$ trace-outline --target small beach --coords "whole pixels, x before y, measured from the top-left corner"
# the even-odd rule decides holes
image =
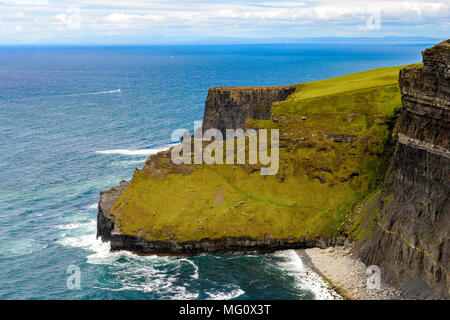
[[[382,280],[381,281],[380,289],[371,289],[367,288],[367,279],[366,272],[367,266],[359,259],[355,258],[351,252],[351,246],[341,246],[337,247],[332,247],[324,249],[316,248],[295,250],[305,265],[325,279],[344,299],[351,300],[397,300],[402,299],[402,293],[396,288]]]

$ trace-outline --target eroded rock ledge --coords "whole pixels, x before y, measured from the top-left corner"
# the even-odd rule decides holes
[[[209,89],[205,105],[205,110],[203,122],[203,130],[215,128],[225,133],[225,129],[231,129],[242,128],[247,117],[259,120],[269,120],[271,117],[271,109],[272,103],[285,100],[289,95],[293,93],[300,84],[294,84],[296,85],[257,87],[218,87]]]
[[[127,186],[128,186],[129,182],[125,181],[121,181],[120,186],[115,186],[108,190],[100,192],[100,199],[98,204],[97,227],[97,238],[101,237],[102,241],[106,242],[111,240],[113,229],[114,231],[114,219],[107,214],[112,210],[115,203],[118,199]]]
[[[263,252],[273,252],[277,250],[286,249],[311,248],[316,247],[323,248],[343,244],[343,240],[321,238],[313,240],[305,238],[294,242],[288,239],[268,239],[260,240],[248,238],[236,238],[204,239],[197,241],[178,242],[176,241],[149,241],[134,236],[122,235],[111,235],[111,251],[126,250],[142,255],[152,254],[165,255],[185,255],[205,253],[242,252],[254,251]]]

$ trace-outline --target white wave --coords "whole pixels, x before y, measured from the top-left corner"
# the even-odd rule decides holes
[[[138,256],[128,251],[110,252],[110,242],[103,242],[99,239],[97,239],[95,233],[76,236],[70,237],[66,237],[65,234],[62,234],[62,238],[56,242],[67,247],[81,248],[93,252],[86,257],[88,263],[92,264],[107,265],[113,265],[118,260],[124,257],[150,260],[156,258],[156,256]]]
[[[176,259],[171,257],[145,256],[139,256],[127,251],[109,252],[109,244],[97,247],[97,251],[88,257],[88,263],[95,264],[106,264],[110,266],[109,274],[115,277],[106,287],[104,283],[99,289],[111,291],[138,291],[146,293],[154,293],[161,299],[187,300],[198,299],[199,293],[190,291],[184,286],[175,283],[181,274],[177,270],[181,262]]]
[[[95,246],[97,244],[101,244],[101,241],[97,241],[95,234],[86,234],[77,236],[67,237],[63,234],[62,234],[60,239],[57,240],[57,243],[67,247],[72,247],[88,249]]]
[[[80,93],[70,94],[60,95],[63,96],[77,96],[88,95],[92,95],[105,94],[118,93],[122,92],[120,88],[119,89],[113,90],[104,91],[90,92]]]
[[[110,155],[115,154],[131,156],[147,156],[152,155],[165,150],[169,149],[169,147],[160,147],[162,148],[141,149],[134,150],[124,149],[118,149],[106,150],[96,151],[97,154],[103,154]]]
[[[309,290],[314,294],[317,300],[338,300],[342,299],[319,275],[306,266],[298,255],[294,250],[285,250],[276,252],[275,255],[283,258],[283,262],[279,262],[278,266],[287,271],[289,275],[293,276],[299,284],[299,287]]]
[[[184,258],[179,260],[180,261],[184,261],[192,265],[194,269],[194,275],[193,273],[192,278],[196,280],[197,279],[199,278],[199,270],[198,266],[192,261]]]
[[[96,238],[95,230],[96,222],[97,221],[93,220],[91,222],[82,224],[80,223],[74,223],[66,225],[62,225],[57,227],[59,229],[71,230],[76,228],[80,229],[80,234],[72,236],[68,236],[64,233],[60,234],[60,238],[56,242],[63,246],[70,247],[81,248],[93,252],[93,253],[87,256],[87,262],[93,264],[104,264],[108,265],[113,263],[122,257],[133,257],[147,259],[152,259],[157,256],[138,256],[128,251],[110,252],[110,242],[103,242],[99,239]]]
[[[246,292],[239,288],[238,289],[232,290],[228,292],[206,292],[206,294],[208,294],[210,300],[230,300],[238,297],[245,293]]]
[[[106,265],[114,265],[114,263],[120,259],[124,258],[138,261],[143,263],[150,262],[159,258],[155,255],[147,256],[142,256],[136,255],[128,251],[110,252],[110,242],[103,243],[100,239],[92,239],[91,237],[90,242],[87,242],[85,247],[86,249],[95,252],[92,254],[87,256],[87,262],[91,264]]]
[[[98,202],[94,203],[85,207],[87,209],[98,209],[98,203],[96,203]]]
[[[193,292],[188,292],[185,287],[178,286],[176,287],[170,288],[170,285],[165,282],[166,286],[161,286],[162,281],[154,281],[151,285],[147,285],[129,284],[119,288],[115,288],[99,287],[94,286],[93,288],[115,292],[118,291],[138,291],[146,293],[150,293],[151,292],[160,294],[163,293],[163,294],[162,296],[158,297],[159,299],[172,300],[194,300],[198,298],[200,294]],[[162,292],[157,289],[160,289],[166,287],[166,289]],[[167,290],[169,288],[171,289]]]
[[[80,228],[89,227],[96,224],[96,222],[94,221],[89,221],[91,222],[81,223],[72,223],[56,226],[57,229],[68,230],[78,229]]]
[[[160,299],[198,299],[199,293],[190,291],[185,287],[175,283],[179,278],[179,267],[183,260],[190,261],[186,259],[179,259],[172,257],[160,257],[155,255],[149,256],[139,256],[127,251],[110,252],[110,242],[104,243],[99,239],[96,239],[95,233],[86,234],[72,237],[63,237],[57,241],[60,245],[81,248],[93,252],[86,257],[88,264],[109,265],[109,274],[113,279],[94,288],[103,290],[114,291],[138,291],[146,293],[155,293]],[[194,276],[198,275],[197,268]]]
[[[115,161],[111,163],[111,166],[127,167],[135,165],[141,165],[145,163],[146,159],[147,158],[142,158],[144,159],[137,160],[119,161]]]
[[[47,247],[47,244],[33,239],[21,239],[19,240],[10,241],[4,242],[2,240],[2,244],[0,247],[0,256],[12,257],[26,255],[43,250]]]
[[[120,87],[119,89],[106,91],[91,92],[85,93],[81,93],[78,95],[87,95],[104,94],[117,93],[121,92],[121,91]]]

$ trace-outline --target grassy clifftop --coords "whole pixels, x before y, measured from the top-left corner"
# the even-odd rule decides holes
[[[218,239],[226,237],[242,237],[258,239],[298,239],[302,237],[335,236],[345,231],[351,218],[352,208],[377,187],[377,175],[382,171],[384,146],[389,136],[390,124],[396,112],[401,106],[401,97],[397,81],[400,67],[392,67],[372,70],[326,80],[304,83],[286,100],[275,104],[272,109],[273,120],[255,120],[248,118],[245,127],[250,128],[280,128],[280,169],[276,176],[262,176],[256,166],[244,165],[187,165],[175,166],[170,159],[170,151],[151,156],[141,171],[136,171],[132,181],[108,214],[124,235],[134,235],[151,241],[176,239],[181,242],[205,239]]]

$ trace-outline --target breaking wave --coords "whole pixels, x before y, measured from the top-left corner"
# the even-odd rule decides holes
[[[34,252],[40,251],[46,248],[48,244],[32,239],[19,239],[19,240],[3,242],[0,248],[0,257],[10,257],[21,256],[30,254]]]
[[[181,259],[178,261],[184,261],[192,265],[194,269],[194,274],[192,275],[192,279],[193,279],[197,280],[199,277],[198,267],[193,261],[186,259]]]
[[[159,298],[164,299],[197,299],[200,295],[195,289],[191,289],[188,284],[180,283],[179,279],[182,272],[181,265],[186,262],[190,264],[194,267],[194,272],[191,277],[193,281],[198,279],[198,268],[195,263],[187,259],[182,258],[150,256],[139,256],[127,251],[110,252],[110,244],[97,239],[94,232],[95,220],[94,223],[60,226],[56,228],[73,231],[78,227],[79,235],[69,236],[65,233],[61,233],[61,237],[57,242],[62,246],[80,248],[92,252],[86,256],[87,263],[95,265],[105,265],[108,269],[108,274],[113,277],[107,282],[98,283],[94,288],[109,291],[137,291],[154,295]]]
[[[165,147],[156,148],[144,149],[131,150],[127,149],[118,149],[106,150],[96,151],[97,154],[114,155],[114,154],[118,155],[137,156],[147,156],[152,155],[165,150],[169,149],[169,145]]]
[[[208,295],[210,300],[229,300],[234,299],[244,294],[246,292],[239,288],[227,292],[220,292],[222,291],[214,292],[206,292]]]
[[[307,267],[295,251],[292,249],[290,250],[279,251],[275,253],[275,255],[283,258],[282,261],[277,263],[279,267],[287,271],[289,275],[293,276],[300,288],[309,290],[314,293],[316,300],[338,300],[342,298],[316,273]]]
[[[119,89],[106,91],[88,92],[83,93],[69,94],[61,95],[64,96],[75,96],[90,95],[105,94],[118,93],[122,92],[120,88]]]

